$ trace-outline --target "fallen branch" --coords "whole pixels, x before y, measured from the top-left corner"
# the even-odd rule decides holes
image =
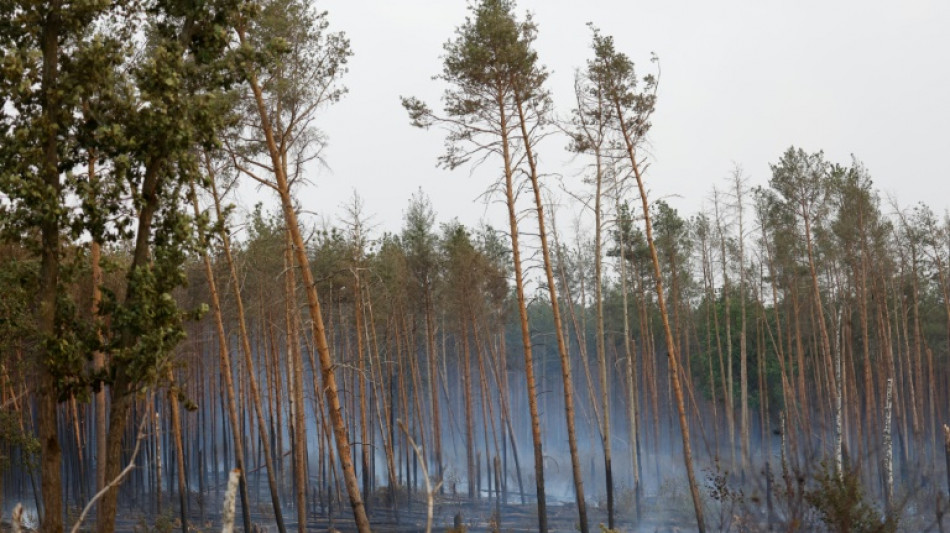
[[[406,434],[407,438],[415,453],[419,461],[419,464],[422,470],[426,487],[427,503],[427,510],[426,533],[431,533],[434,510],[434,493],[439,490],[443,483],[442,479],[432,488],[425,459],[420,448],[411,436],[406,426],[401,419],[396,421],[398,425]]]
[[[25,396],[32,391],[30,389],[26,389],[18,394],[12,396],[5,401],[0,405],[0,409],[5,410],[12,406],[15,410],[19,410],[17,403],[19,399]]]
[[[135,463],[140,447],[142,441],[146,435],[145,430],[148,417],[143,417],[139,427],[136,443],[128,465],[122,470],[116,478],[111,481],[102,489],[90,499],[84,508],[78,519],[71,529],[69,533],[78,533],[81,526],[87,515],[95,503],[110,490],[120,484],[126,475],[135,468]]]

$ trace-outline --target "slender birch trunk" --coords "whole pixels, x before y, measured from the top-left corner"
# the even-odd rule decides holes
[[[96,476],[96,485],[97,491],[102,489],[106,485],[105,474],[105,469],[107,426],[106,388],[103,384],[95,394],[95,410]],[[99,241],[94,238],[90,244],[90,258],[92,293],[91,314],[96,320],[101,302],[102,269],[101,264],[101,247]],[[91,154],[88,163],[88,174],[91,187],[96,187],[98,180],[96,173],[97,156]],[[96,350],[93,354],[93,368],[97,371],[102,371],[105,365],[105,357],[102,351]],[[101,335],[97,330],[97,334],[101,339]]]
[[[885,508],[889,514],[892,508],[893,498],[893,447],[891,427],[893,398],[893,378],[888,378],[886,386],[883,431],[884,465],[883,463],[884,477]]]

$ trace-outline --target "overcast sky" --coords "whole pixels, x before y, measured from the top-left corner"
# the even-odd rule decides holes
[[[641,74],[649,73],[651,51],[659,56],[663,70],[651,139],[652,163],[646,180],[654,198],[664,197],[685,216],[694,212],[708,199],[713,184],[723,185],[734,164],[742,165],[752,184],[766,184],[770,166],[790,144],[811,151],[824,150],[829,160],[848,164],[852,153],[866,164],[879,191],[894,194],[904,206],[924,200],[940,213],[950,205],[950,174],[947,162],[950,140],[950,1],[717,1],[713,2],[520,0],[517,12],[532,11],[540,27],[536,47],[541,60],[552,73],[549,83],[560,116],[567,116],[573,101],[573,73],[590,56],[588,20],[615,37],[617,48],[633,58]],[[331,141],[325,155],[329,168],[311,170],[309,187],[299,192],[305,210],[336,221],[356,189],[379,230],[398,230],[410,195],[421,187],[431,197],[441,221],[456,216],[464,223],[474,225],[484,219],[500,227],[505,226],[504,209],[500,204],[486,205],[478,199],[498,167],[491,161],[473,175],[467,167],[450,172],[435,167],[445,134],[437,129],[426,131],[411,128],[398,97],[416,95],[437,108],[444,86],[431,78],[441,70],[442,46],[468,13],[464,0],[322,0],[316,5],[329,11],[330,27],[348,34],[354,53],[345,81],[350,93],[318,122]],[[560,140],[544,148],[542,171],[564,173],[569,181],[575,166]]]

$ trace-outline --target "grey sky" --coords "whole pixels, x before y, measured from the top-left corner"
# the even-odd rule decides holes
[[[715,184],[723,185],[735,162],[743,167],[752,184],[766,184],[769,167],[790,144],[812,151],[823,149],[831,161],[848,163],[852,153],[865,163],[880,191],[895,194],[904,206],[923,200],[940,213],[948,206],[950,183],[946,160],[950,142],[950,1],[804,1],[626,2],[615,1],[521,0],[517,10],[533,12],[540,27],[537,49],[541,60],[552,72],[550,83],[559,116],[566,116],[572,106],[573,72],[590,56],[588,20],[616,39],[617,48],[631,56],[642,75],[649,71],[651,50],[661,59],[662,74],[651,142],[652,162],[647,179],[654,198],[663,196],[686,215],[698,209]],[[409,196],[421,186],[431,197],[441,220],[455,216],[468,225],[484,218],[498,226],[504,226],[504,208],[476,200],[497,167],[491,161],[473,175],[467,167],[451,172],[434,167],[445,135],[439,130],[424,131],[411,128],[398,96],[416,95],[438,108],[443,86],[430,78],[440,71],[442,46],[468,13],[463,0],[324,0],[317,5],[328,11],[332,29],[346,31],[355,53],[345,80],[350,92],[341,103],[326,111],[320,125],[331,141],[325,155],[330,169],[312,169],[310,186],[299,195],[307,210],[335,220],[356,189],[379,229],[398,230]],[[560,140],[544,148],[543,163],[547,172],[563,172],[570,181],[575,166]]]

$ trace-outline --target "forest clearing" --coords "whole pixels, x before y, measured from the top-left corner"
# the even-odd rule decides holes
[[[652,138],[665,88],[658,54],[635,64],[619,39],[588,23],[586,61],[573,67],[573,94],[556,97],[536,39],[546,29],[512,0],[471,0],[466,16],[443,28],[439,71],[393,103],[405,132],[439,142],[438,173],[459,169],[482,181],[485,210],[498,217],[467,225],[451,205],[443,210],[420,184],[402,208],[400,225],[380,229],[358,190],[334,213],[317,212],[303,197],[319,168],[332,164],[323,120],[347,94],[346,78],[357,44],[332,24],[332,14],[306,0],[89,0],[84,2],[0,1],[0,531],[64,533],[277,532],[723,531],[944,532],[950,525],[950,290],[950,218],[943,204],[906,206],[878,189],[859,153],[845,160],[804,148],[776,146],[766,179],[753,179],[740,165],[681,194],[704,197],[703,208],[684,214],[657,187]],[[396,142],[373,129],[371,116],[355,116],[348,127],[363,129],[368,145]]]

